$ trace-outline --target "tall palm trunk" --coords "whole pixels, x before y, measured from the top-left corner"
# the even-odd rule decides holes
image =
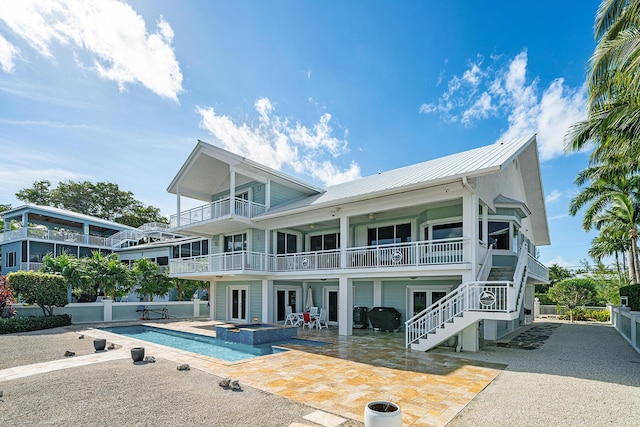
[[[629,256],[630,284],[636,284],[640,283],[640,280],[638,266],[639,262],[638,257],[637,241],[638,235],[637,229],[634,228],[629,231],[629,237],[631,241],[629,252]]]

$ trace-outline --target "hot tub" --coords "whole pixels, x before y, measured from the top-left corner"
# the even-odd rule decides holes
[[[256,345],[281,342],[286,341],[297,336],[298,327],[287,325],[283,325],[258,323],[256,324],[234,324],[216,325],[216,338],[231,342],[241,343],[251,345]]]

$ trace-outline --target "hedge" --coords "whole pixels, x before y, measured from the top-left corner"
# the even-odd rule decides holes
[[[71,315],[63,314],[64,315],[42,316],[14,317],[0,319],[0,334],[4,334],[24,332],[67,326],[71,325]]]
[[[628,296],[628,305],[632,311],[640,311],[640,284],[635,284],[637,285],[633,285],[625,286],[620,288],[620,296]]]

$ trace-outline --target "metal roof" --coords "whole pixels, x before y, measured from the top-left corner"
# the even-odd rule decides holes
[[[105,225],[118,230],[136,230],[136,228],[123,224],[108,220],[93,216],[75,212],[70,210],[55,207],[32,204],[25,204],[0,213],[0,216],[5,216],[15,214],[21,211],[27,210],[31,212],[43,212],[73,218],[78,221],[85,221]]]
[[[270,213],[280,212],[300,208],[336,203],[359,198],[415,188],[433,186],[464,177],[475,177],[499,172],[503,166],[507,165],[530,144],[535,142],[535,134],[527,137],[499,141],[493,144],[435,159],[384,172],[328,187],[324,193],[273,209]]]

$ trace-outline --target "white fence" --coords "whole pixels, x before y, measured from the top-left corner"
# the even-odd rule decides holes
[[[179,318],[194,319],[209,318],[210,309],[207,301],[196,299],[189,301],[151,302],[115,302],[108,299],[99,302],[87,303],[70,303],[63,307],[57,307],[53,310],[55,315],[66,314],[71,315],[73,324],[84,323],[128,321],[139,320],[145,317],[150,320],[165,318]],[[36,305],[13,304],[18,316],[43,316],[42,309]]]
[[[610,306],[611,314],[611,321],[616,330],[625,338],[638,353],[640,353],[640,312],[636,311],[631,311],[630,308],[622,306]]]

